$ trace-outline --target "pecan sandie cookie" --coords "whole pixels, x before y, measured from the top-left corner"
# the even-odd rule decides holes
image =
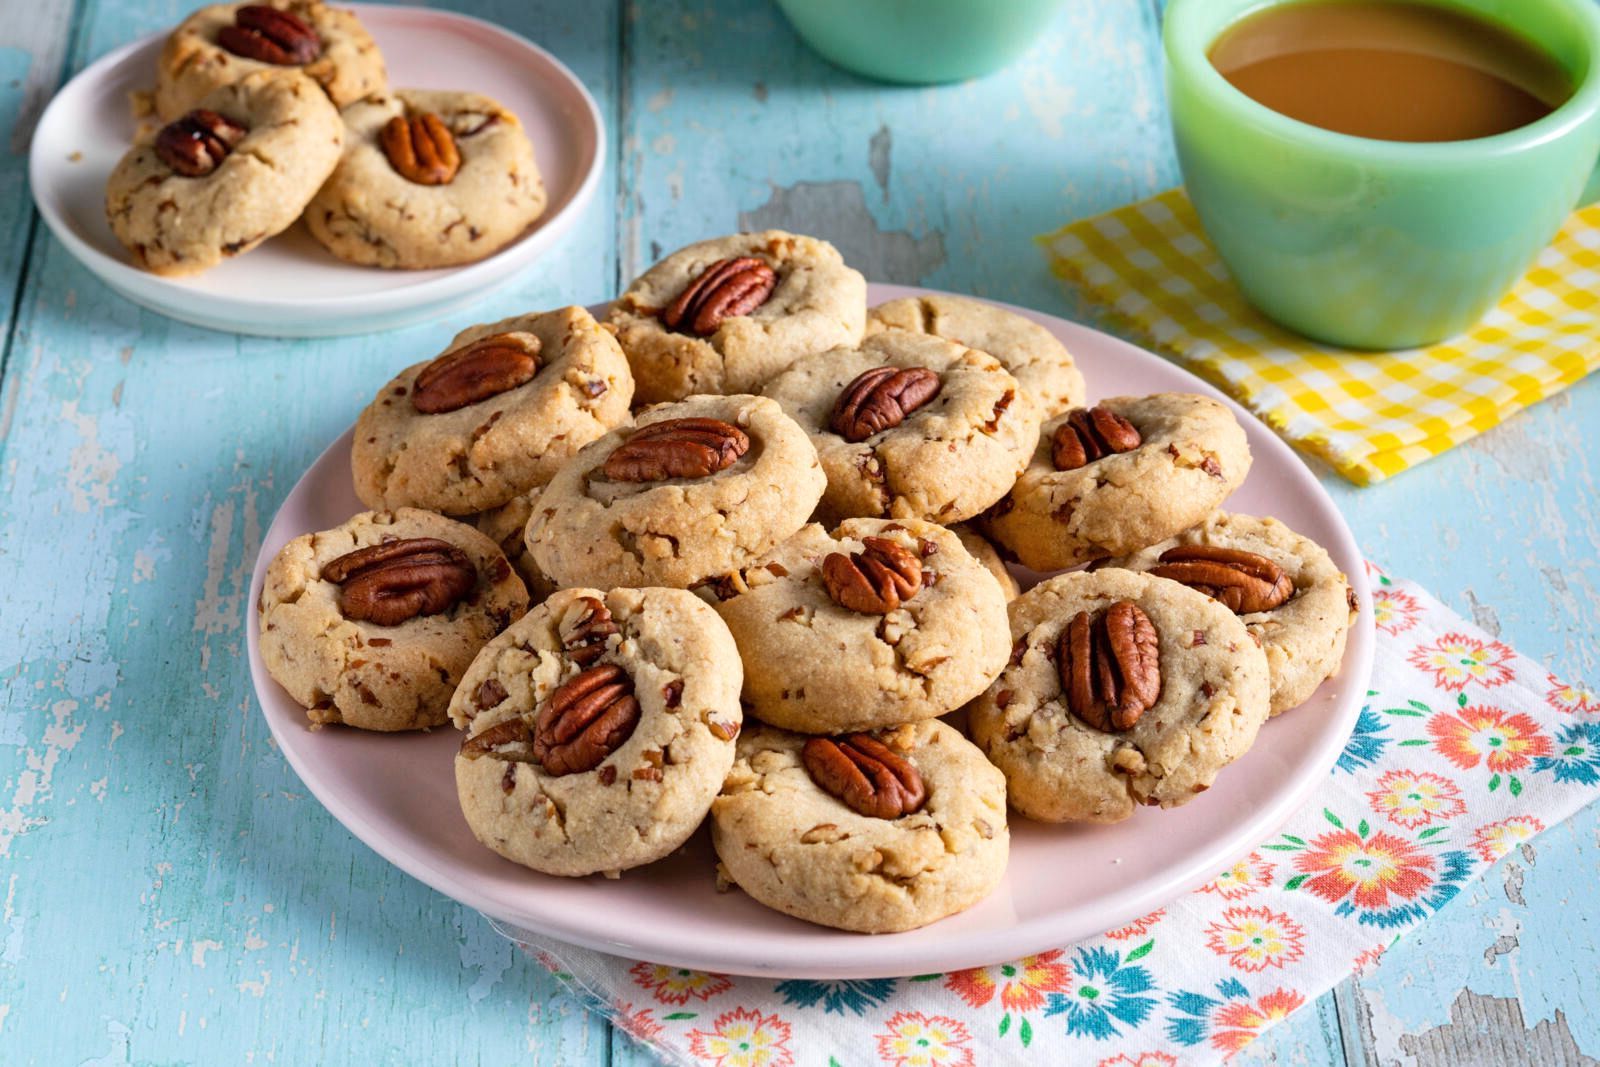
[[[678,848],[702,822],[734,758],[734,742],[742,727],[738,695],[743,670],[733,641],[715,613],[688,592],[661,588],[600,590],[577,588],[558,591],[485,648],[467,671],[450,706],[452,719],[466,731],[455,764],[459,800],[468,823],[481,843],[517,863],[554,875],[614,874],[659,859]]]

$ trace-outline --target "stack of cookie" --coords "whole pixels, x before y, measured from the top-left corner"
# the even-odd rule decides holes
[[[291,544],[271,566],[261,605],[263,659],[318,723],[393,730],[452,722],[465,733],[455,767],[462,808],[476,837],[503,856],[550,875],[614,874],[672,853],[709,817],[721,881],[786,914],[844,929],[879,933],[916,927],[976,904],[1002,880],[1009,849],[1008,808],[1044,822],[1118,821],[1140,804],[1185,804],[1250,747],[1267,717],[1302,702],[1339,664],[1353,607],[1346,581],[1323,550],[1275,521],[1217,510],[1251,466],[1246,434],[1221,402],[1171,393],[1086,403],[1086,385],[1070,354],[1039,324],[994,305],[951,297],[908,298],[868,310],[864,280],[824,241],[770,230],[707,241],[675,252],[637,279],[600,324],[576,307],[466,329],[437,357],[406,369],[383,387],[357,423],[353,461],[357,493],[372,511]],[[1035,571],[1064,571],[1023,593],[1003,557]]]
[[[314,0],[271,0],[267,3],[215,4],[195,11],[169,37],[159,57],[153,107],[163,124],[129,150],[108,179],[105,209],[114,234],[144,270],[165,275],[193,274],[248,251],[303,218],[311,234],[335,256],[351,263],[392,268],[433,268],[481,260],[516,239],[542,213],[547,199],[531,145],[516,117],[489,97],[469,92],[388,89],[383,56],[355,15]]]

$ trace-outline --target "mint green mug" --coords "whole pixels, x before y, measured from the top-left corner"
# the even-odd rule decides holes
[[[1533,124],[1481,139],[1436,143],[1389,142],[1334,133],[1281,115],[1236,90],[1210,63],[1207,53],[1222,31],[1243,17],[1287,0],[1171,0],[1163,25],[1170,105],[1178,156],[1187,191],[1208,236],[1246,297],[1270,318],[1310,338],[1343,347],[1377,350],[1420,346],[1457,335],[1479,321],[1523,275],[1575,206],[1600,195],[1594,169],[1600,150],[1600,16],[1592,0],[1430,0],[1487,18],[1538,44],[1565,70],[1577,90],[1565,104]]]

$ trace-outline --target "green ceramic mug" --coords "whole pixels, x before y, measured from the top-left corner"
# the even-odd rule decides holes
[[[1496,136],[1444,143],[1406,143],[1365,139],[1323,130],[1274,112],[1234,88],[1212,66],[1206,53],[1223,30],[1244,16],[1288,0],[1170,0],[1164,27],[1170,108],[1185,187],[1209,237],[1249,301],[1278,322],[1313,339],[1361,350],[1420,346],[1459,334],[1477,322],[1526,271],[1575,206],[1600,194],[1593,172],[1600,149],[1600,17],[1593,0],[1430,0],[1489,18],[1539,45],[1566,71],[1577,91],[1564,105],[1533,124]]]

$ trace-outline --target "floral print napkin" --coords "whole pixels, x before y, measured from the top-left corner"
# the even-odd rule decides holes
[[[1128,925],[1088,940],[986,967],[895,979],[821,981],[736,978],[632,961],[510,933],[589,1005],[671,1064],[719,1067],[967,1067],[1025,1061],[1103,1067],[1167,1067],[1211,1063],[1231,1054],[1350,974],[1374,963],[1397,938],[1446,904],[1506,852],[1571,815],[1600,794],[1600,694],[1557,677],[1474,628],[1419,588],[1370,567],[1379,644],[1368,701],[1329,781],[1282,831],[1199,889]]]

